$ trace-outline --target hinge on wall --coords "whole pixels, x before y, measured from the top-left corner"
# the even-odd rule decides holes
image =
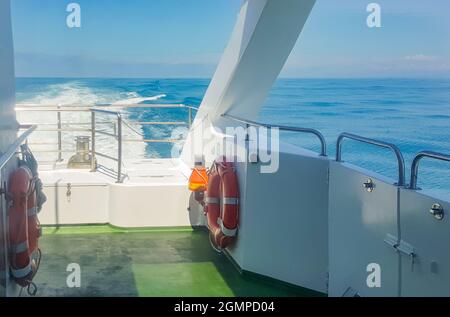
[[[388,233],[384,241],[386,243],[397,251],[405,255],[410,256],[414,256],[414,250],[413,246],[402,240],[399,241],[398,238]]]
[[[385,240],[384,238],[384,242],[393,248],[396,249],[399,243],[398,242],[398,238],[390,234],[387,234]]]
[[[408,243],[402,240],[400,240],[396,237],[390,234],[387,234],[386,239],[385,237],[384,242],[388,244],[390,246],[397,252],[404,255],[408,256],[411,260],[411,271],[413,271],[415,262],[415,259],[417,255],[415,253],[414,247]]]

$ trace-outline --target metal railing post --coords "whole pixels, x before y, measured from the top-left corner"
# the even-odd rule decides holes
[[[144,142],[145,144],[154,143],[172,143],[177,142],[181,139],[145,139],[145,136],[127,124],[127,121],[122,118],[120,112],[102,107],[80,106],[82,107],[62,107],[59,105],[49,105],[45,106],[39,105],[33,105],[33,107],[28,106],[21,108],[16,107],[16,111],[57,112],[57,128],[39,128],[39,131],[44,131],[57,132],[58,142],[38,142],[32,144],[41,145],[57,145],[59,150],[44,150],[36,149],[35,152],[50,153],[58,153],[58,160],[63,160],[62,153],[66,152],[62,148],[62,132],[91,132],[91,137],[92,143],[90,151],[92,160],[90,166],[92,173],[105,167],[97,163],[96,157],[102,157],[118,163],[118,175],[112,176],[118,182],[122,183],[126,175],[122,174],[123,166],[123,142]],[[103,135],[117,139],[118,143],[118,150],[117,148],[118,157],[113,157],[97,151],[98,146],[96,138],[98,134]],[[90,122],[70,123],[70,125],[81,126],[87,126],[83,128],[76,127],[74,128],[64,126],[61,116],[63,112],[91,112],[91,118]],[[194,116],[193,111],[199,110],[194,107],[182,105],[135,105],[124,105],[120,107],[153,108],[163,108],[167,109],[178,108],[188,108],[189,112],[188,124],[192,125]],[[167,122],[154,121],[150,122],[136,122],[136,124],[149,125],[186,125],[186,120]],[[127,126],[133,131],[143,138],[141,139],[127,139],[123,137],[123,125]],[[114,116],[117,120],[103,122],[99,121],[99,129],[96,128],[97,124],[96,118],[98,113]],[[113,134],[100,127],[104,124],[109,124],[113,122]],[[42,126],[54,125],[54,123],[41,123]],[[21,129],[26,128],[23,125]]]
[[[188,127],[190,128],[192,125],[192,110],[189,106],[188,111]]]
[[[340,134],[337,140],[336,147],[336,162],[342,162],[342,144],[344,139],[349,139],[360,142],[372,145],[391,150],[395,155],[397,160],[398,168],[398,179],[397,186],[405,186],[405,165],[403,156],[401,152],[397,146],[393,144],[386,142],[364,137],[357,135],[345,132]]]
[[[443,161],[450,162],[450,155],[445,154],[431,151],[422,151],[418,153],[417,153],[413,160],[411,167],[410,185],[409,188],[413,190],[415,190],[419,189],[417,186],[417,181],[419,169],[419,164],[422,159],[427,157],[428,158],[439,160]]]
[[[277,128],[281,131],[299,132],[303,133],[307,133],[315,135],[319,140],[321,145],[320,156],[327,157],[327,150],[326,141],[323,135],[317,130],[309,128],[293,127],[277,125],[262,123],[257,122],[241,118],[228,114],[222,114],[221,116],[244,124],[258,127],[264,127],[268,129]]]
[[[95,112],[93,111],[91,111],[91,143],[92,141],[91,150],[91,172],[95,172],[96,170],[96,123]]]
[[[118,174],[117,183],[121,183],[122,181],[122,117],[120,113],[118,113],[117,116],[117,125],[118,149]]]
[[[58,148],[58,162],[61,162],[62,160],[62,127],[61,116],[61,112],[59,111],[60,107],[59,105],[57,108],[58,109],[57,114],[57,126],[58,132],[57,130]]]

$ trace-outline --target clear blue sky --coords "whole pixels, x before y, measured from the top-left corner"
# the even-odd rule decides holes
[[[13,22],[16,57],[16,72],[18,76],[69,77],[211,77],[231,32],[241,3],[240,0],[82,0],[75,1],[57,0],[12,0]],[[450,77],[450,0],[318,0],[304,30],[282,73],[283,77]],[[66,5],[71,2],[80,3],[82,11],[82,28],[70,30],[66,25]],[[370,29],[366,26],[366,5],[371,2],[380,3],[382,10],[382,28]]]

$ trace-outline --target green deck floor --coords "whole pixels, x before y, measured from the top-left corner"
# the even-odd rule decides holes
[[[313,296],[318,294],[310,291],[288,286],[252,276],[241,275],[226,257],[213,251],[209,244],[207,233],[203,230],[176,229],[172,230],[122,230],[104,226],[94,227],[64,227],[58,230],[46,228],[40,242],[43,255],[40,269],[35,279],[38,289],[37,296]],[[81,268],[81,288],[70,288],[66,286],[66,280],[69,273],[66,269],[69,263],[78,263]]]

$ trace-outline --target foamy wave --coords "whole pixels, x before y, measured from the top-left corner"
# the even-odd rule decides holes
[[[84,105],[91,106],[101,104],[110,104],[114,106],[121,105],[127,105],[138,104],[147,101],[154,101],[166,97],[166,94],[162,94],[146,97],[141,96],[135,92],[130,92],[126,93],[125,98],[122,93],[108,89],[96,89],[94,90],[76,81],[71,81],[71,82],[59,84],[51,84],[42,92],[29,98],[25,98],[20,104],[33,105],[58,105],[65,106]]]
[[[69,107],[82,105],[87,106],[103,105],[122,106],[142,103],[146,101],[155,101],[167,96],[164,94],[149,96],[143,96],[134,91],[125,92],[108,87],[100,86],[91,86],[87,83],[76,80],[72,80],[68,82],[48,84],[40,90],[35,91],[32,93],[22,93],[19,104],[43,106],[57,105]],[[135,159],[149,157],[159,157],[161,156],[156,149],[149,148],[144,142],[131,142],[124,144],[124,159]],[[29,112],[20,112],[17,117],[21,123],[56,124],[56,117],[54,113],[46,112],[41,113]],[[107,155],[114,157],[117,151],[117,142],[111,142],[111,138],[106,136],[98,135],[96,141],[96,145],[99,151]],[[69,112],[63,112],[62,119],[64,123],[89,122],[89,113]],[[46,139],[50,142],[57,142],[57,134],[54,132],[47,132],[41,131],[35,133],[36,140]],[[63,144],[73,146],[75,136],[84,133],[78,132],[66,132],[62,134],[63,140]],[[141,136],[134,131],[125,127],[122,132],[125,139],[139,139]],[[162,127],[150,127],[153,136],[163,138],[166,132]],[[128,112],[124,109],[124,119],[131,123],[133,128],[138,131],[142,130],[142,126],[132,121],[128,116]],[[45,153],[40,156],[40,160],[51,161],[55,158],[54,154]],[[114,167],[110,161],[99,159],[100,163],[110,167]],[[42,146],[38,149],[45,150],[52,150],[54,147],[44,147]],[[68,152],[62,155],[66,159],[72,154]],[[183,133],[183,131],[179,132],[177,137]],[[112,127],[104,127],[104,129],[109,129]],[[107,131],[113,134],[114,131]]]
[[[107,101],[103,96],[96,94],[89,88],[82,85],[76,82],[71,82],[69,83],[49,85],[45,91],[22,102],[23,104],[54,105],[69,106],[82,104],[83,105],[94,105],[99,103],[103,103]]]
[[[129,98],[117,101],[111,104],[112,105],[114,106],[119,105],[125,105],[138,104],[147,101],[153,101],[166,97],[166,95],[165,94],[161,94],[159,95],[148,97],[137,97]]]

